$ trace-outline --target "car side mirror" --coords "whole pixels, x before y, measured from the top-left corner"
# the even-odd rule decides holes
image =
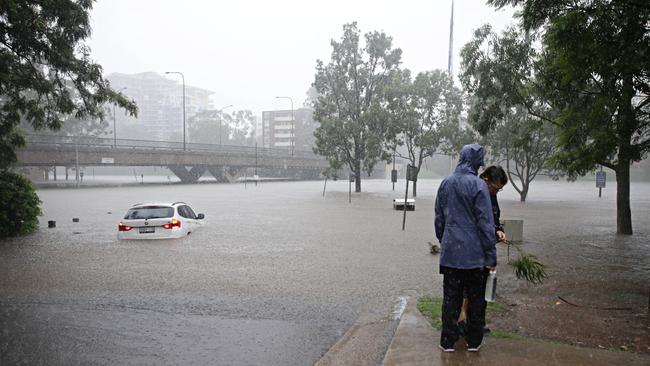
[[[204,219],[205,217],[206,216],[202,213],[199,213],[197,217],[198,220]]]

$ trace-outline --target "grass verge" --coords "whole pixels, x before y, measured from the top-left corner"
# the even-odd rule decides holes
[[[441,313],[442,313],[442,298],[437,298],[428,296],[424,296],[418,299],[417,308],[422,314],[430,320],[431,324],[435,329],[440,330],[442,329]],[[497,338],[514,339],[525,339],[527,338],[507,331],[492,330],[492,331],[486,335]],[[505,312],[505,306],[496,302],[492,302],[487,304],[486,315],[486,319],[489,319],[489,314],[499,314]]]

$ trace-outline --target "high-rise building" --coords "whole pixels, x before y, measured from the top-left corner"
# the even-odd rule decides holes
[[[315,140],[314,136],[315,126],[313,119],[313,110],[306,108],[300,108],[293,111],[293,115],[291,110],[285,110],[263,111],[262,116],[261,123],[258,122],[256,130],[261,132],[257,132],[258,143],[267,148],[286,148],[289,152],[293,143],[293,151],[311,151]]]
[[[106,76],[110,83],[112,88],[119,91],[135,101],[138,107],[138,115],[137,119],[116,111],[117,138],[131,138],[161,141],[182,141],[183,114],[183,88],[181,82],[153,72],[145,72],[146,73],[130,74],[113,73]],[[209,96],[214,92],[196,87],[185,85],[185,98],[186,122],[198,112],[212,108]]]

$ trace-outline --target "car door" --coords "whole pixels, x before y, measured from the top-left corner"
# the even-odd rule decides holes
[[[191,211],[188,206],[184,205],[182,205],[178,207],[179,214],[182,218],[183,217],[184,222],[186,223],[188,228],[188,232],[192,232],[195,228],[196,224]]]
[[[198,221],[197,216],[190,206],[187,206],[186,204],[185,209],[188,215],[188,219],[192,222],[193,228],[194,229],[196,229],[200,224],[199,219]]]

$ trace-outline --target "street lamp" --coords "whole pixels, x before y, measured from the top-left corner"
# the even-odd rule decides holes
[[[169,72],[165,72],[165,74],[177,74],[181,75],[182,79],[183,87],[183,97],[182,101],[183,105],[183,149],[185,152],[186,148],[186,134],[185,107],[185,81],[183,73],[181,72],[173,71],[171,72],[167,71]]]
[[[222,120],[222,116],[219,116],[219,145],[223,144],[222,143],[221,125]],[[221,113],[224,110],[228,108],[233,107],[232,103],[231,105],[228,105],[219,109],[219,110],[217,111]]]
[[[113,114],[114,130],[113,128],[114,136],[114,149],[116,146],[116,111],[115,104],[113,104]],[[118,93],[122,91],[127,89],[127,87],[124,87],[120,89],[119,88]]]
[[[276,96],[276,99],[289,99],[291,103],[291,108],[292,122],[291,126],[290,143],[290,150],[292,157],[294,153],[293,149],[294,141],[294,114],[293,101],[291,97],[285,96]]]

